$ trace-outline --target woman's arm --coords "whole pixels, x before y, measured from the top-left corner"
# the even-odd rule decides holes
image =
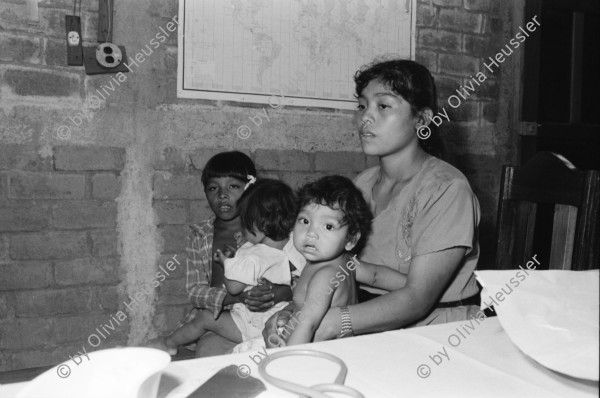
[[[389,291],[397,290],[404,287],[407,281],[407,276],[386,266],[374,264],[359,260],[356,269],[356,280],[361,283]]]
[[[416,322],[426,316],[437,302],[455,275],[456,271],[466,252],[466,247],[456,247],[450,249],[418,256],[412,259],[406,283],[404,287],[363,303],[348,307],[350,312],[354,334],[362,334],[396,329]],[[339,308],[331,308],[323,319],[315,334],[315,341],[327,340],[335,337],[341,329],[341,316]]]

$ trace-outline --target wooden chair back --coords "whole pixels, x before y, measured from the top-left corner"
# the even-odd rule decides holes
[[[599,210],[600,206],[600,170],[579,171],[570,162],[559,155],[549,152],[540,152],[524,165],[519,167],[503,166],[498,210],[495,269],[513,269],[528,262],[533,255],[533,243],[536,212],[539,203],[547,203],[554,204],[554,216],[548,269],[581,270],[599,268],[600,236]]]

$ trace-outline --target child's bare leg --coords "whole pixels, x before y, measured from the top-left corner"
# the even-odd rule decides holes
[[[180,345],[190,343],[201,337],[205,333],[205,329],[202,326],[201,322],[198,322],[198,314],[197,318],[175,330],[169,335],[165,337],[163,341],[169,354],[174,355],[176,354]]]
[[[232,318],[230,313],[225,311],[221,314],[217,320],[214,319],[213,314],[209,311],[199,311],[194,320],[174,331],[171,335],[167,336],[164,342],[168,352],[172,355],[176,354],[177,350],[180,345],[190,343],[198,339],[208,331],[211,331],[224,337],[234,342],[238,343],[242,341],[242,337],[240,332]]]
[[[206,317],[205,321],[204,326],[206,330],[211,331],[235,343],[242,343],[242,336],[240,331],[234,321],[229,311],[223,311],[216,321],[210,312],[208,317]]]
[[[229,340],[218,334],[212,332],[208,332],[197,341],[195,357],[207,357],[227,354],[232,352],[232,350],[238,343],[233,342]]]

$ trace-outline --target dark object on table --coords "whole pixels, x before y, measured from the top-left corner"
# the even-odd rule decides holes
[[[255,397],[267,389],[263,382],[251,376],[245,372],[240,372],[246,365],[239,366],[231,365],[222,369],[214,375],[190,395],[187,398],[251,398]]]

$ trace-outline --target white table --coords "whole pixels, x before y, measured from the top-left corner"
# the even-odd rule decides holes
[[[307,348],[331,353],[344,360],[349,369],[345,384],[360,391],[367,397],[486,397],[597,397],[599,393],[598,383],[571,378],[546,369],[522,353],[510,340],[499,324],[498,319],[494,317],[473,325],[473,330],[461,328],[462,322],[388,332],[289,348]],[[247,353],[175,362],[168,365],[164,372],[159,396],[164,397],[166,392],[171,391],[169,398],[184,397],[186,391],[191,392],[220,369],[231,364],[247,366],[252,376],[259,378],[257,366],[249,356],[258,353]],[[309,385],[332,381],[337,373],[337,365],[324,360],[300,357],[278,359],[269,366],[272,374]],[[13,397],[23,387],[24,383],[0,386],[0,397]],[[268,389],[258,397],[292,397],[296,396],[265,383]],[[428,377],[419,377],[416,369],[421,365],[427,365],[431,369]],[[437,366],[431,358],[437,353]],[[426,374],[426,367],[421,367],[422,376]],[[170,390],[178,384],[182,384],[174,391]],[[458,333],[457,328],[462,331],[463,337]]]

